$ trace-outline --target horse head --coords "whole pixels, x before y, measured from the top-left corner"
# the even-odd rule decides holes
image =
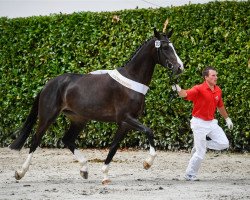
[[[155,43],[155,47],[157,51],[157,57],[158,61],[157,63],[163,66],[172,70],[173,72],[173,74],[177,75],[181,73],[184,69],[183,63],[177,54],[174,47],[172,43],[169,39],[171,36],[173,31],[172,30],[166,33],[160,33],[154,28]]]

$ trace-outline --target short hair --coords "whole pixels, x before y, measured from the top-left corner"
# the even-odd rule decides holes
[[[202,72],[202,77],[205,79],[206,76],[209,76],[209,70],[213,70],[216,71],[214,67],[210,66],[207,66]]]

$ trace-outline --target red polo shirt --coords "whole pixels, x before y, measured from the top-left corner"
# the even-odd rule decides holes
[[[217,86],[215,86],[214,91],[211,90],[205,81],[202,84],[196,85],[192,88],[187,90],[187,96],[185,99],[193,102],[193,107],[192,116],[200,118],[207,121],[209,120],[213,120],[214,119],[214,115],[217,107],[221,108],[224,104],[222,98],[222,93],[221,89]]]

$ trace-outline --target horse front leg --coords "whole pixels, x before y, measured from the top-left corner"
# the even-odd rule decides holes
[[[102,184],[104,184],[105,185],[110,183],[111,181],[108,174],[109,170],[109,165],[113,158],[113,157],[117,151],[120,142],[124,137],[128,131],[129,130],[125,123],[121,123],[123,124],[119,125],[118,129],[115,135],[114,139],[112,143],[108,154],[103,166],[101,170],[102,170],[104,178],[103,177]]]
[[[154,141],[154,136],[152,130],[146,127],[145,126],[145,130],[144,128],[146,134],[149,141],[150,147],[149,152],[149,156],[143,163],[144,170],[145,168],[146,170],[150,168],[153,164],[155,158],[157,154],[156,153]]]
[[[149,169],[153,164],[155,158],[157,154],[156,153],[154,141],[154,136],[152,130],[140,123],[137,119],[130,117],[129,116],[126,120],[127,123],[135,130],[140,131],[146,133],[146,135],[149,141],[150,147],[149,153],[149,157],[143,162],[143,165],[144,169]]]

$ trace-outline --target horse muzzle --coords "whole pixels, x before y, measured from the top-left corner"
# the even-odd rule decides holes
[[[177,64],[178,65],[173,65],[168,69],[171,69],[172,70],[174,75],[178,75],[182,73],[184,70],[184,69],[183,65]]]

